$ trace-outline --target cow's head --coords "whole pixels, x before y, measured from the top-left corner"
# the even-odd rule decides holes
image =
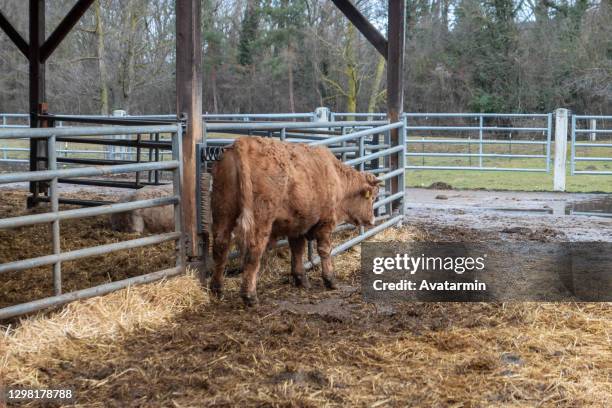
[[[375,217],[373,208],[373,204],[379,192],[379,180],[372,173],[356,172],[356,178],[354,188],[349,191],[348,195],[345,199],[345,210],[347,217],[347,221],[356,226],[364,225],[369,226],[374,225],[374,221]]]

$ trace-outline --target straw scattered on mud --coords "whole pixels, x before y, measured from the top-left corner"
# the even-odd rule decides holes
[[[612,304],[569,304],[515,303],[511,304],[411,303],[384,306],[364,303],[359,292],[359,247],[334,259],[341,286],[338,291],[326,291],[320,281],[318,271],[311,272],[312,290],[295,289],[289,282],[289,252],[284,248],[267,253],[258,289],[261,305],[255,309],[245,309],[239,296],[239,277],[227,278],[226,298],[219,300],[208,296],[189,275],[72,304],[58,311],[31,317],[6,330],[0,342],[0,378],[13,385],[71,387],[76,390],[76,405],[89,407],[194,406],[478,406],[545,407],[610,406],[612,399]],[[477,239],[477,231],[447,230],[442,237],[422,228],[406,227],[378,234],[376,240]]]

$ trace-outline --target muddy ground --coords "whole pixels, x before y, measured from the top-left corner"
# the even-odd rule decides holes
[[[239,277],[229,278],[226,298],[186,310],[170,323],[156,330],[135,330],[121,339],[72,340],[72,346],[57,350],[38,366],[38,381],[49,386],[70,386],[77,392],[76,405],[92,407],[223,406],[350,406],[480,407],[497,406],[603,407],[612,404],[611,304],[474,303],[409,303],[386,306],[364,303],[359,292],[359,248],[354,248],[334,260],[341,285],[338,291],[325,291],[316,271],[312,271],[313,288],[305,291],[290,286],[287,251],[283,249],[267,254],[258,289],[261,305],[255,309],[245,309],[238,295]],[[378,240],[459,241],[506,240],[556,241],[579,240],[612,241],[612,220],[599,217],[592,218],[517,211],[493,211],[459,203],[461,191],[409,191],[409,197],[422,197],[411,201],[404,227],[381,234]],[[89,227],[104,231],[104,220]]]

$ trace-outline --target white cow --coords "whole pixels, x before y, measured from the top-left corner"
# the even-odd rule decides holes
[[[111,214],[111,228],[116,231],[141,233],[145,232],[156,233],[169,232],[174,230],[174,209],[172,205],[165,205],[167,206],[144,208],[120,213]],[[122,197],[120,202],[130,202],[171,196],[173,192],[172,184],[160,186],[147,186],[129,193]]]

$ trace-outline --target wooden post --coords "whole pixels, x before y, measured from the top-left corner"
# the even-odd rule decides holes
[[[202,58],[201,37],[201,6],[199,0],[176,0],[176,74],[177,116],[187,118],[186,129],[182,138],[183,169],[181,195],[183,215],[183,228],[185,232],[185,242],[188,256],[194,258],[204,254],[200,254],[200,244],[197,232],[197,218],[196,195],[197,188],[196,171],[196,143],[202,138],[202,79],[201,62]]]
[[[34,128],[41,127],[38,118],[39,108],[45,99],[45,65],[40,58],[40,47],[45,38],[45,0],[29,0],[29,51],[28,55],[29,63],[29,99],[30,127]],[[38,159],[46,157],[46,142],[41,140],[34,139],[30,139],[30,171],[36,171],[46,168]],[[42,183],[34,181],[30,183],[30,189],[31,195],[28,199],[28,207],[34,207],[37,203],[37,199],[39,194],[43,193]]]
[[[388,40],[387,83],[387,105],[388,119],[391,123],[399,121],[403,112],[403,80],[404,58],[405,26],[405,0],[388,0]],[[399,129],[392,129],[390,135],[390,141],[392,146],[398,145],[400,141]],[[397,153],[390,157],[390,164],[391,170],[397,169],[401,161],[399,155],[402,153]],[[391,187],[391,194],[399,193],[399,186],[397,178],[392,178]]]
[[[567,148],[568,118],[568,110],[563,108],[555,110],[555,150],[554,163],[553,186],[554,191],[565,192],[566,184],[566,170]]]

